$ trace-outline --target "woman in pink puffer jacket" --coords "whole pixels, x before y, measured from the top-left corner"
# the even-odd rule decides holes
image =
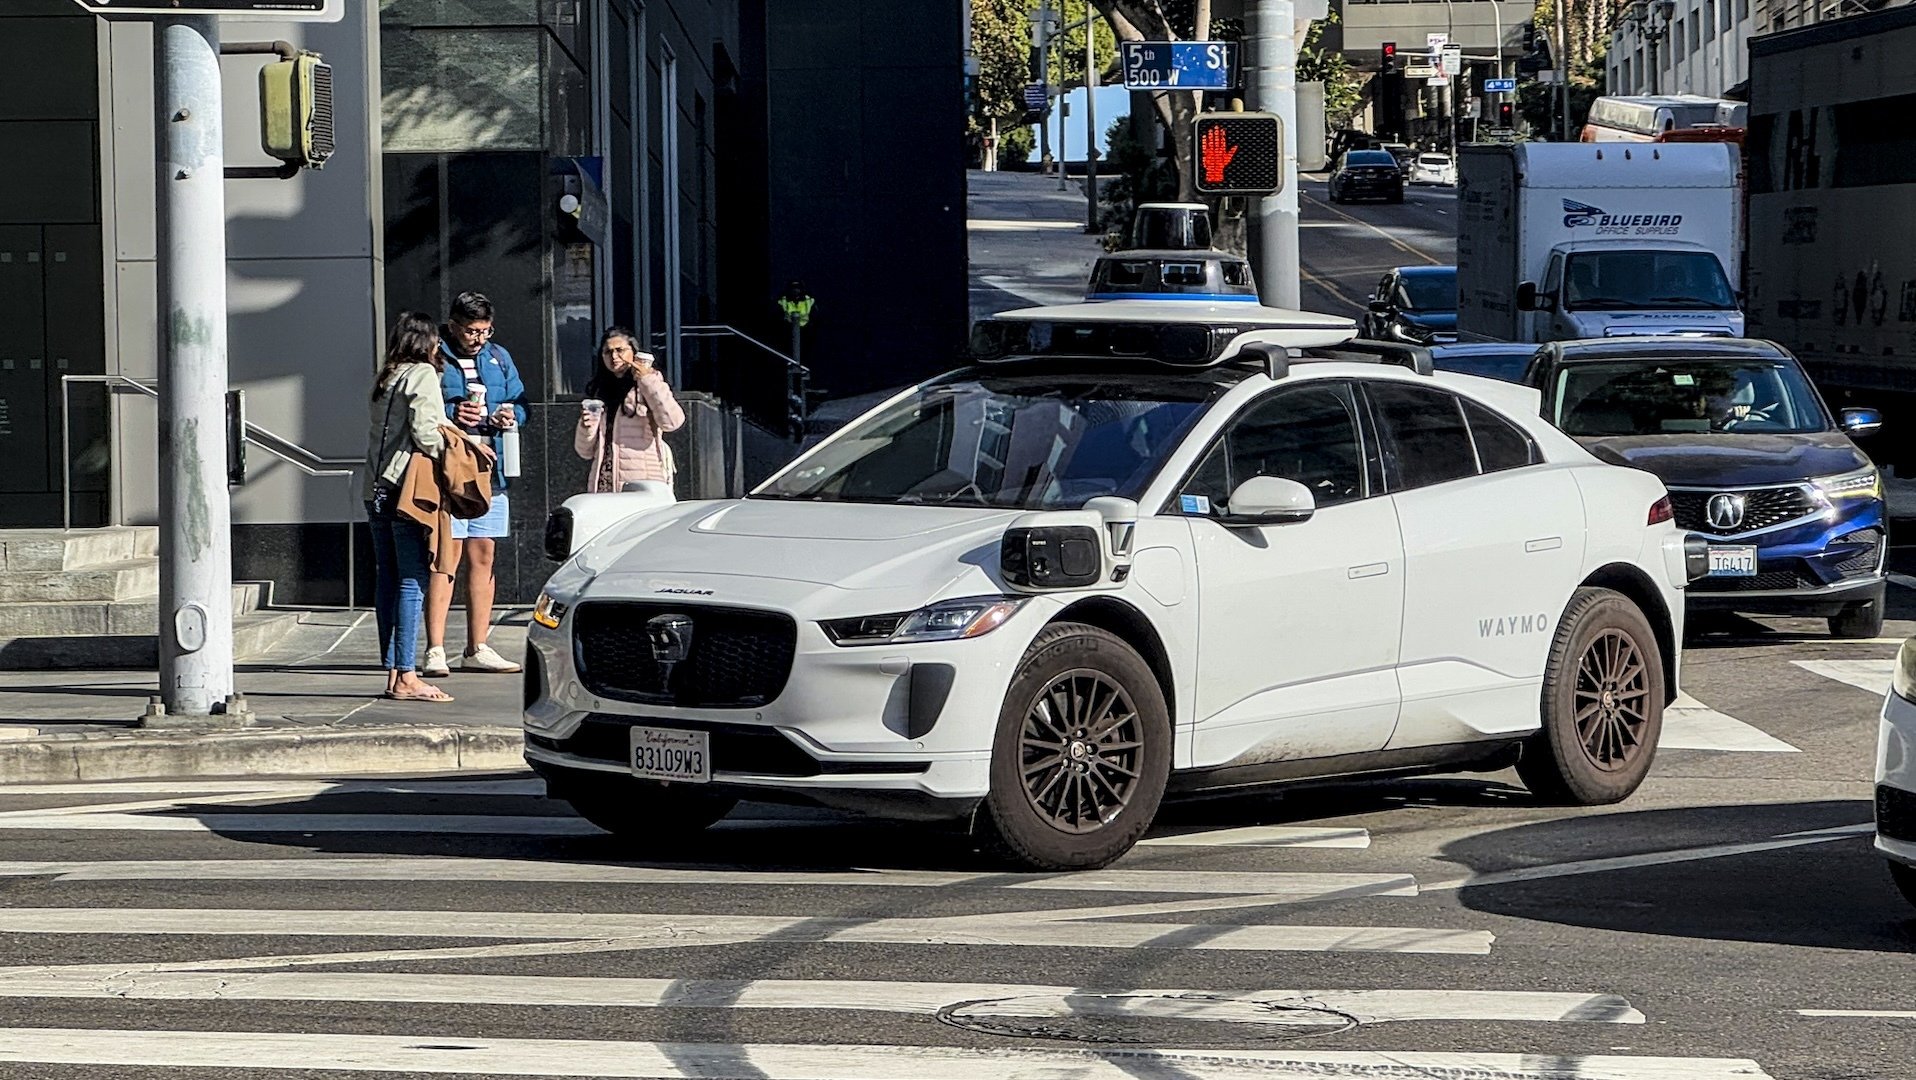
[[[587,492],[617,492],[633,481],[672,481],[669,452],[661,435],[682,426],[685,414],[653,364],[653,356],[638,349],[637,337],[624,327],[612,327],[602,336],[599,354],[601,369],[587,386],[581,415],[575,433],[575,452],[591,463]]]

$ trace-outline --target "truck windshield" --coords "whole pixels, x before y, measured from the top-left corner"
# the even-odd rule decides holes
[[[820,447],[751,497],[818,501],[927,504],[1044,510],[1079,508],[1098,495],[1136,498],[1205,408],[1231,385],[1229,380],[1199,375],[983,375],[973,372],[926,386],[855,423],[841,438]]]
[[[1615,362],[1572,363],[1559,370],[1554,398],[1553,422],[1571,436],[1600,437],[1719,433],[1742,434],[1793,434],[1828,430],[1829,423],[1823,407],[1799,367],[1786,361],[1672,360],[1647,359]]]
[[[1575,252],[1568,257],[1564,289],[1565,306],[1569,310],[1735,310],[1738,302],[1717,257],[1709,252],[1639,251]]]

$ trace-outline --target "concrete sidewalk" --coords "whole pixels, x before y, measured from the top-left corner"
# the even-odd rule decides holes
[[[302,614],[299,626],[266,656],[239,669],[236,683],[258,718],[253,728],[218,730],[142,729],[138,720],[159,688],[152,671],[0,672],[0,783],[80,781],[195,776],[323,776],[521,768],[521,676],[457,672],[437,684],[458,699],[449,705],[383,699],[384,676],[378,665],[372,612],[327,611]],[[528,610],[503,611],[489,638],[500,653],[515,659],[523,655]],[[465,643],[462,614],[455,610],[447,650],[456,658]]]

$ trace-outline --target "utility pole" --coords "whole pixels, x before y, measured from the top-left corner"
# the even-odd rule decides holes
[[[1302,306],[1298,230],[1299,206],[1296,163],[1295,0],[1256,0],[1249,11],[1255,18],[1256,73],[1253,88],[1258,109],[1281,117],[1283,146],[1283,187],[1278,193],[1258,199],[1257,217],[1263,264],[1256,271],[1266,305],[1294,310]]]
[[[1053,16],[1048,0],[1034,13],[1032,40],[1036,57],[1036,77],[1039,84],[1045,89],[1048,101],[1050,83],[1049,74],[1049,54]],[[1040,112],[1037,125],[1040,139],[1041,159],[1041,170],[1052,163],[1049,129],[1045,116]]]
[[[159,394],[158,465],[160,536],[159,666],[161,697],[168,715],[187,723],[205,723],[214,718],[247,723],[242,700],[234,697],[231,536],[226,467],[227,304],[222,99],[219,64],[220,34],[215,15],[165,16],[155,20]]]
[[[1561,140],[1567,141],[1571,138],[1570,121],[1569,77],[1571,65],[1571,58],[1568,48],[1564,0],[1555,0],[1553,5],[1558,44],[1557,58]]]
[[[1097,182],[1096,113],[1094,100],[1098,77],[1095,61],[1095,36],[1093,29],[1091,5],[1088,0],[1085,27],[1085,88],[1086,168],[1085,191],[1087,199],[1087,234],[1096,234],[1099,230]]]

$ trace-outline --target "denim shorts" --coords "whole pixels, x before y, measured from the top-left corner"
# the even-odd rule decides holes
[[[507,493],[501,492],[492,496],[488,513],[482,517],[468,520],[456,518],[452,519],[452,538],[461,540],[471,538],[504,538],[509,536],[509,499]]]

